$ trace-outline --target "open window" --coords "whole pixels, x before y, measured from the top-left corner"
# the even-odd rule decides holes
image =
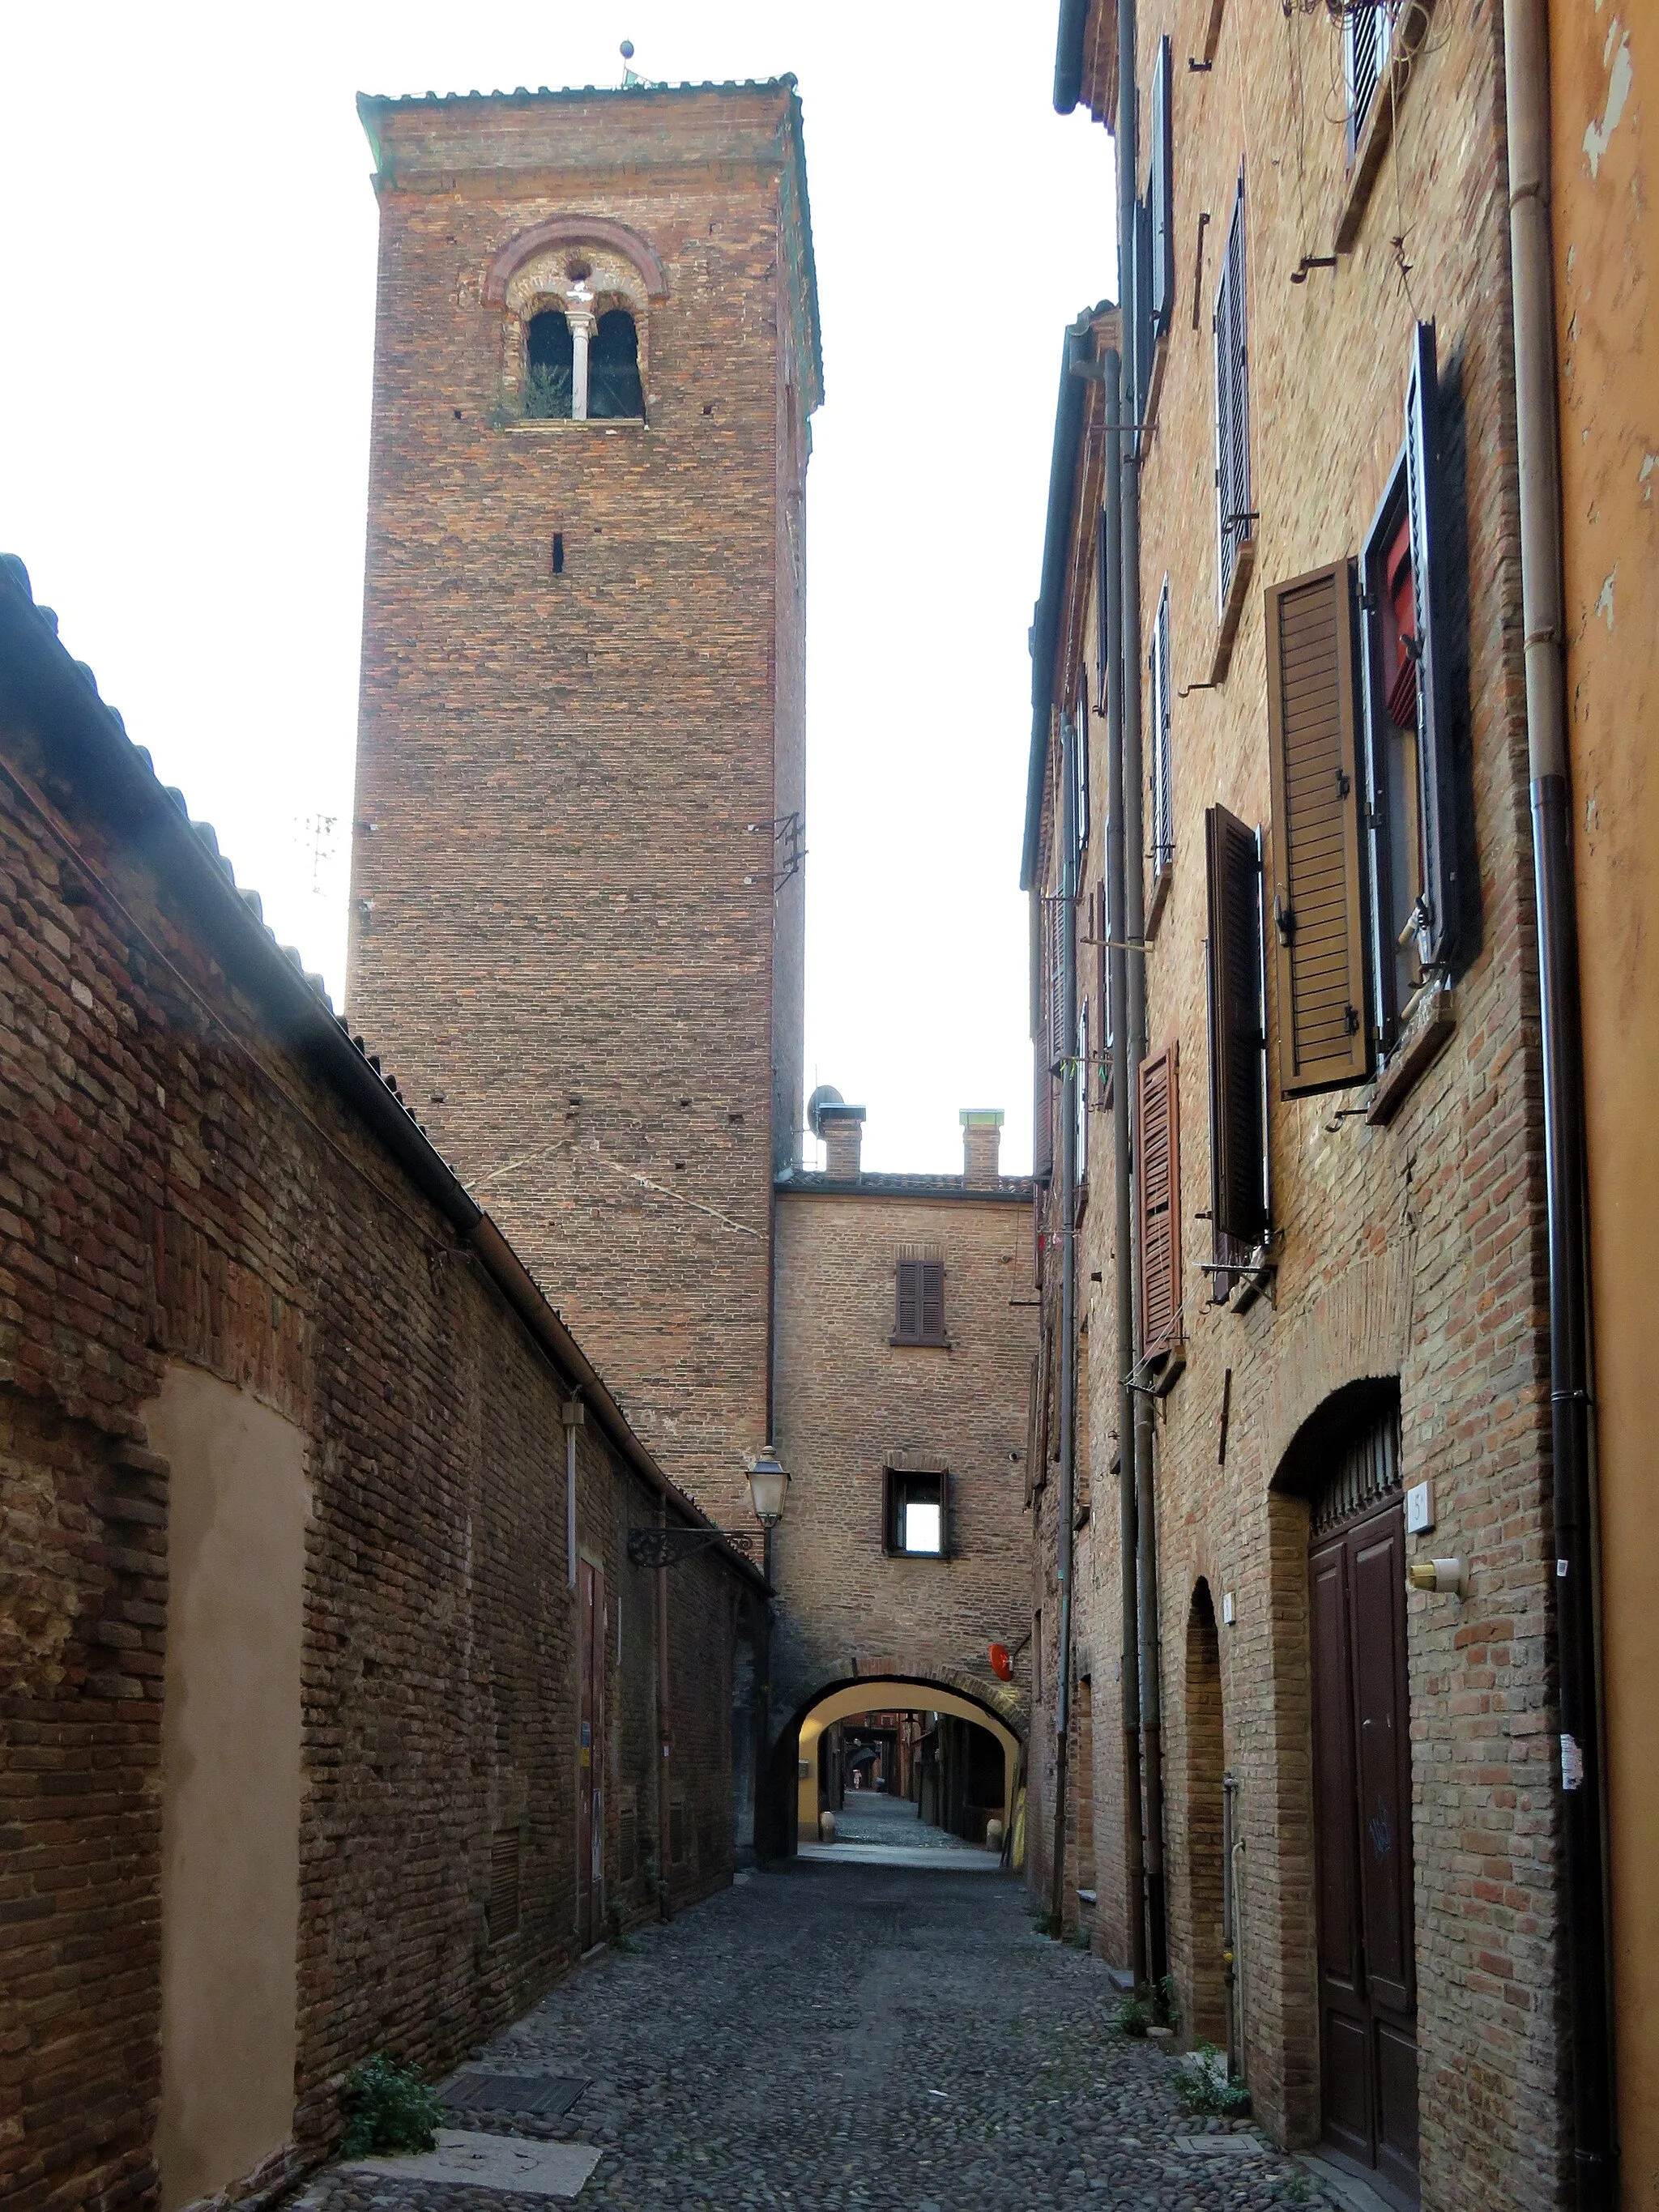
[[[1377,1043],[1384,1055],[1392,1049],[1420,989],[1452,957],[1456,910],[1455,824],[1447,694],[1448,638],[1440,569],[1442,479],[1434,325],[1422,323],[1415,334],[1407,391],[1404,441],[1394,476],[1365,541],[1362,577],[1364,772],[1369,790],[1370,954]]]
[[[589,416],[596,418],[640,418],[644,411],[639,364],[637,329],[632,314],[622,307],[613,307],[599,314],[591,346],[589,367]]]
[[[537,419],[569,419],[573,413],[574,341],[568,318],[562,310],[548,308],[532,315],[526,328],[526,368],[525,391],[525,414]]]
[[[884,1471],[884,1549],[890,1555],[943,1558],[949,1554],[949,1475],[943,1468],[922,1473],[889,1467]]]
[[[1270,1222],[1267,1122],[1267,1093],[1261,838],[1260,833],[1218,805],[1206,811],[1208,921],[1207,972],[1212,1299],[1225,1304],[1238,1279],[1262,1258]]]

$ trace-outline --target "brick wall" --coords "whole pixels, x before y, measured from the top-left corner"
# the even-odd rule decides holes
[[[775,1540],[775,1570],[781,1601],[772,1674],[774,1724],[785,1728],[818,1692],[859,1674],[917,1675],[981,1699],[1022,1733],[1025,1667],[1005,1686],[990,1673],[988,1645],[1020,1637],[1026,1561],[1023,1510],[1029,1365],[1036,1334],[1029,1269],[1029,1185],[1006,1179],[994,1194],[963,1194],[959,1178],[895,1177],[890,1190],[867,1176],[862,1187],[811,1188],[805,1177],[778,1192],[778,1447],[793,1476],[787,1515]],[[883,1555],[884,1468],[896,1453],[941,1461],[951,1476],[951,1557],[941,1559]],[[943,1261],[946,1346],[894,1346],[896,1262],[901,1248],[936,1251]]]
[[[160,2067],[161,1723],[169,1581],[168,1463],[148,1447],[142,1412],[178,1362],[218,1376],[301,1431],[312,1504],[306,1537],[296,2111],[264,2178],[277,2182],[332,2138],[343,2071],[381,2047],[439,2070],[534,1997],[574,1959],[574,1603],[567,1584],[562,1406],[582,1363],[560,1372],[426,1184],[380,1136],[344,1095],[295,1015],[328,1024],[11,583],[0,578],[0,902],[6,956],[0,964],[0,1430],[8,1505],[0,1583],[0,2192],[19,2205],[151,2202]],[[626,1531],[658,1510],[648,1462],[597,1402],[590,1370],[588,1419],[578,1441],[578,1540],[625,1597],[613,1766],[655,1832],[655,1578],[626,1566]],[[714,1556],[675,1571],[670,1595],[673,1786],[692,1801],[701,1849],[673,1883],[681,1901],[730,1879],[729,1650],[740,1571]],[[508,1826],[522,1838],[518,1932],[493,1942],[484,1917],[492,1834]],[[656,1909],[649,1886],[620,1881],[615,1790],[606,1868],[623,1914]],[[406,1131],[402,1109],[374,1078],[370,1089]]]
[[[1548,1652],[1549,1537],[1540,1094],[1523,729],[1498,28],[1489,13],[1438,7],[1390,112],[1396,127],[1337,266],[1290,282],[1305,254],[1328,254],[1349,185],[1343,126],[1331,104],[1340,30],[1321,16],[1225,15],[1211,71],[1187,72],[1208,15],[1194,4],[1140,12],[1139,76],[1148,82],[1158,36],[1173,34],[1176,308],[1142,475],[1142,643],[1166,574],[1177,696],[1173,708],[1175,875],[1146,963],[1150,1048],[1178,1039],[1187,1367],[1155,1413],[1170,1950],[1188,2021],[1212,2009],[1215,1920],[1209,1813],[1188,1798],[1214,1759],[1188,1723],[1189,1621],[1198,1582],[1237,1609],[1219,1631],[1224,1763],[1241,1781],[1248,2063],[1258,2112],[1292,2142],[1319,2133],[1307,1585],[1308,1512],[1286,1456],[1309,1417],[1357,1379],[1398,1378],[1405,1484],[1434,1479],[1439,1527],[1417,1547],[1473,1562],[1469,1598],[1412,1597],[1408,1621],[1423,2190],[1428,2205],[1553,2204],[1563,2191],[1558,1868]],[[1454,981],[1456,1031],[1387,1127],[1335,1114],[1367,1094],[1281,1099],[1274,1060],[1269,1119],[1277,1273],[1270,1297],[1214,1309],[1197,1263],[1209,1254],[1203,808],[1218,801],[1272,836],[1262,589],[1359,550],[1398,453],[1412,327],[1436,320],[1455,518],[1446,556],[1462,645],[1454,689],[1467,834],[1478,866],[1480,914]],[[1121,1962],[1128,1935],[1103,1844],[1122,1824],[1122,1764],[1102,1656],[1118,1659],[1112,1245],[1100,1115],[1080,1249],[1091,1414],[1079,1445],[1096,1510],[1079,1557],[1080,1638],[1092,1648],[1098,1947]],[[1246,173],[1255,568],[1225,678],[1206,690],[1216,641],[1212,301],[1240,161]],[[1089,562],[1073,559],[1055,702],[1068,701],[1092,632]],[[1193,286],[1200,212],[1209,216],[1195,328]],[[1105,748],[1096,745],[1096,822],[1104,820]],[[1079,498],[1079,550],[1092,528],[1093,489]],[[1044,1526],[1035,1573],[1046,1587],[1054,1537]]]
[[[392,1066],[420,1072],[420,1109],[468,1184],[479,1188],[612,1379],[639,1433],[718,1511],[741,1504],[742,1456],[765,1439],[770,1176],[792,1157],[800,1115],[803,890],[799,877],[773,897],[780,847],[765,824],[803,805],[804,499],[807,418],[819,395],[816,322],[797,105],[788,80],[775,86],[374,104],[367,114],[379,154],[381,235],[349,992],[353,1021],[371,1029]],[[661,260],[662,292],[640,307],[646,422],[522,422],[502,408],[510,313],[489,293],[491,263],[512,239],[558,216],[622,224]]]

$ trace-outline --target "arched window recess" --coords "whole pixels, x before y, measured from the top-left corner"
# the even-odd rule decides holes
[[[644,422],[646,408],[648,297],[644,282],[632,258],[618,252],[576,244],[533,253],[514,270],[504,288],[501,422],[608,420]]]

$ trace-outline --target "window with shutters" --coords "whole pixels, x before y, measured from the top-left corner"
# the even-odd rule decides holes
[[[902,1255],[896,1263],[896,1317],[890,1341],[896,1345],[946,1345],[944,1306],[944,1265],[942,1260],[927,1256]]]
[[[1240,169],[1213,314],[1216,396],[1216,466],[1218,613],[1222,632],[1213,681],[1224,674],[1254,546],[1254,520],[1249,448],[1245,236],[1244,176]]]
[[[1162,339],[1170,329],[1175,296],[1175,267],[1172,187],[1172,41],[1167,33],[1160,38],[1155,58],[1150,87],[1148,125],[1149,160],[1147,199],[1151,231],[1150,301],[1154,339]]]
[[[1173,1041],[1161,1051],[1143,1060],[1140,1066],[1136,1164],[1136,1201],[1139,1212],[1143,1329],[1142,1358],[1151,1363],[1175,1352],[1183,1337],[1179,1208],[1180,1184],[1177,1044]]]
[[[1208,932],[1207,970],[1212,1299],[1224,1304],[1238,1279],[1258,1262],[1268,1238],[1270,1218],[1267,1125],[1267,1042],[1261,834],[1218,805],[1206,811]]]
[[[1273,905],[1280,1091],[1287,1097],[1363,1082],[1371,1072],[1370,1031],[1364,1017],[1366,968],[1361,872],[1361,793],[1355,664],[1353,563],[1345,561],[1269,589],[1265,596],[1271,770],[1273,787]]]
[[[1425,323],[1415,332],[1406,398],[1404,441],[1395,475],[1365,541],[1362,565],[1364,763],[1367,806],[1372,1004],[1379,1049],[1391,1052],[1422,988],[1453,957],[1456,908],[1456,823],[1447,704],[1448,629],[1438,548],[1443,484],[1434,325]]]
[[[1347,155],[1351,165],[1389,61],[1396,9],[1393,0],[1351,0],[1342,17],[1343,65],[1347,116]]]
[[[1050,1074],[1058,1074],[1071,1047],[1064,1020],[1064,932],[1071,919],[1071,902],[1058,892],[1046,896],[1045,987],[1047,1063]]]
[[[1171,680],[1170,586],[1167,574],[1163,583],[1153,627],[1149,664],[1150,685],[1148,792],[1148,814],[1152,881],[1147,920],[1148,932],[1154,930],[1169,887],[1174,854],[1174,813],[1172,784]]]
[[[942,1558],[948,1555],[948,1474],[943,1469],[924,1472],[888,1467],[884,1471],[884,1549],[889,1555]]]

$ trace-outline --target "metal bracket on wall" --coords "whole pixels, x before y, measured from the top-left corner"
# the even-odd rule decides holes
[[[627,1549],[629,1559],[634,1565],[659,1571],[667,1570],[712,1544],[724,1543],[758,1566],[763,1564],[763,1539],[761,1531],[678,1526],[660,1527],[648,1526],[629,1530]]]
[[[771,870],[743,877],[745,888],[762,881],[769,882],[775,893],[800,872],[807,853],[804,842],[804,820],[799,810],[793,810],[784,816],[747,824],[748,834],[772,833],[775,865]]]

